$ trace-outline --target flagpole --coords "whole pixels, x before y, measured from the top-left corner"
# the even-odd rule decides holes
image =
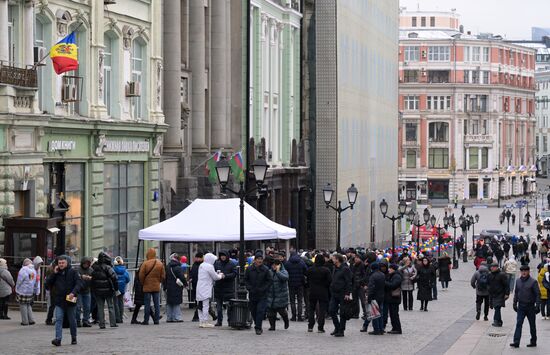
[[[34,63],[33,67],[32,68],[33,70],[47,58],[50,54],[49,52],[45,54],[38,62]],[[83,24],[83,22],[79,22],[78,26],[70,33],[72,33],[78,30]]]
[[[198,169],[203,166],[204,162],[205,163],[213,157],[216,154],[214,153],[206,159],[198,164],[191,172],[191,174],[195,172]],[[220,152],[220,156],[222,152],[222,149],[221,149],[216,152]]]

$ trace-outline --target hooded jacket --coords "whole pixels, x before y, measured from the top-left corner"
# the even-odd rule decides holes
[[[77,305],[66,301],[66,296],[70,294],[77,295],[80,293],[81,285],[81,280],[78,273],[71,265],[71,261],[69,257],[63,256],[59,258],[65,258],[67,261],[67,267],[63,270],[58,270],[58,272],[50,274],[45,283],[50,287],[55,287],[55,292],[54,305],[61,307],[73,307]]]
[[[114,270],[117,276],[118,285],[117,285],[119,293],[124,294],[126,291],[126,286],[130,281],[130,276],[125,265],[116,265],[115,267],[114,265]]]
[[[38,292],[37,295],[39,295],[40,294],[42,278],[42,274],[41,272],[40,265],[44,263],[43,259],[39,256],[36,256],[33,260],[33,265],[36,271],[37,276],[36,281],[37,279],[37,288]]]
[[[95,295],[106,298],[114,296],[115,292],[118,288],[118,283],[117,276],[113,269],[111,265],[111,260],[110,256],[103,252],[100,252],[98,256],[98,261],[92,265],[92,270],[93,268],[92,275],[91,288]]]
[[[488,279],[490,273],[486,265],[482,264],[479,268],[472,276],[471,281],[471,285],[476,291],[476,295],[479,296],[489,296],[489,289],[488,284],[486,289],[485,290],[481,290],[479,286],[479,281],[482,274],[486,275]]]
[[[510,291],[509,288],[509,280],[507,275],[503,272],[498,269],[493,272],[491,270],[489,277],[489,288],[490,304],[494,307],[505,307],[506,296],[509,296]]]
[[[144,262],[140,268],[139,276],[140,282],[143,288],[143,293],[149,293],[160,292],[161,284],[165,279],[166,275],[165,273],[165,269],[161,261],[156,258],[156,252],[154,248],[151,248],[147,251],[146,256],[147,260]]]
[[[518,268],[518,264],[516,260],[514,255],[511,255],[509,259],[505,262],[503,267],[503,271],[508,274],[517,274]]]
[[[203,301],[212,298],[212,289],[214,282],[221,279],[222,275],[217,273],[214,268],[214,264],[217,258],[213,253],[207,253],[204,257],[204,261],[199,267],[197,287],[196,296],[196,301]]]
[[[220,259],[216,260],[214,264],[214,268],[216,271],[220,271],[224,274],[224,278],[219,280],[215,282],[214,291],[215,298],[224,298],[229,299],[235,297],[235,280],[237,275],[236,264],[229,258],[229,254],[224,251],[219,252],[219,256],[225,255],[227,257],[225,261],[223,261]]]
[[[329,301],[329,288],[332,280],[332,276],[330,270],[325,266],[325,261],[323,255],[319,255],[315,258],[315,262],[313,266],[307,270],[306,274],[309,287],[309,297],[323,301]]]
[[[78,271],[82,282],[81,285],[82,287],[80,291],[81,294],[86,294],[90,293],[91,284],[91,280],[84,280],[83,276],[85,275],[88,276],[92,276],[93,268],[90,266],[92,262],[92,258],[88,257],[81,257],[80,267]],[[84,267],[86,263],[89,263],[88,267]]]
[[[3,264],[0,264],[0,298],[2,298],[8,296],[12,294],[12,289],[15,285],[15,283],[11,274],[8,270],[7,265]]]
[[[379,305],[384,302],[385,292],[385,275],[380,270],[379,263],[374,263],[371,267],[372,273],[370,276],[368,286],[368,302],[370,303],[375,299]],[[400,285],[401,280],[398,284]]]
[[[32,296],[39,293],[37,278],[37,274],[32,263],[21,268],[18,274],[16,285],[16,294],[24,296]]]
[[[249,292],[249,299],[252,301],[257,301],[261,300],[266,299],[267,292],[273,280],[270,270],[264,265],[257,267],[253,262],[246,270],[244,275],[246,287]]]
[[[539,286],[540,294],[541,299],[546,300],[548,299],[548,291],[546,287],[544,286],[543,282],[546,276],[546,274],[549,270],[549,266],[550,265],[546,264],[544,266],[540,268],[537,278],[537,279]]]
[[[335,266],[332,276],[332,280],[330,288],[331,294],[332,296],[337,298],[342,299],[347,295],[351,294],[352,290],[352,274],[348,266],[344,263],[337,267]]]
[[[305,263],[295,251],[290,257],[288,261],[284,263],[285,268],[289,275],[289,279],[288,283],[289,287],[295,288],[300,287],[305,285],[305,274],[307,267]]]

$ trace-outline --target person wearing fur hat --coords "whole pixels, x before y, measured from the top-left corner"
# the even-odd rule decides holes
[[[183,290],[188,284],[181,266],[179,255],[175,253],[170,255],[170,259],[166,268],[166,279],[164,285],[164,289],[166,292],[166,309],[167,321],[168,323],[179,322],[183,322],[181,310],[181,305],[183,301]]]
[[[35,295],[39,293],[38,289],[37,276],[36,271],[30,259],[24,259],[23,265],[18,274],[16,285],[16,292],[18,301],[20,305],[21,321],[21,325],[26,326],[35,324],[32,309],[32,303]]]
[[[209,304],[212,297],[212,289],[214,282],[224,278],[224,274],[220,272],[218,274],[214,268],[214,264],[217,258],[213,253],[207,253],[204,257],[204,262],[200,265],[198,273],[198,278],[196,298],[199,303],[203,302],[199,307],[199,312],[200,328],[209,328],[215,326],[208,322],[209,308]]]
[[[9,320],[8,313],[8,300],[12,292],[13,287],[15,287],[15,283],[11,274],[8,270],[7,266],[7,262],[4,258],[0,258],[0,319]]]
[[[118,288],[117,276],[112,267],[110,256],[104,252],[100,252],[98,256],[98,262],[93,264],[92,268],[93,268],[91,284],[91,289],[94,294],[97,306],[97,315],[100,329],[105,329],[105,323],[104,308],[106,303],[108,308],[110,327],[117,327],[115,310],[114,305],[114,300],[115,292]]]
[[[125,295],[127,285],[130,281],[130,276],[125,265],[122,257],[118,256],[115,259],[114,273],[115,272],[117,276],[118,285],[116,285],[118,292],[116,292],[115,301],[115,307],[116,323],[123,323],[124,307],[124,293]]]

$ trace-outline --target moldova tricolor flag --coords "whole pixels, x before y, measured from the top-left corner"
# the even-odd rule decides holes
[[[50,57],[53,63],[54,70],[58,75],[63,73],[69,71],[77,70],[79,65],[78,60],[78,48],[76,44],[76,38],[75,31],[74,31],[62,39],[50,49]]]

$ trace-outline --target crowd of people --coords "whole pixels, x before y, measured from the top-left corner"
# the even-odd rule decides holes
[[[438,299],[438,278],[441,291],[446,291],[451,281],[452,260],[445,251],[438,257],[429,252],[419,254],[406,248],[399,253],[388,250],[349,249],[342,253],[320,250],[285,253],[269,248],[247,253],[243,283],[248,291],[248,304],[255,333],[262,335],[264,319],[269,321],[269,331],[275,331],[278,320],[286,330],[292,322],[307,321],[307,331],[325,333],[325,321],[330,319],[334,327],[331,336],[343,337],[349,319],[363,319],[360,332],[374,335],[403,334],[399,313],[401,303],[404,311],[413,311],[416,297],[421,312],[428,312],[430,302]],[[187,265],[187,257],[172,253],[165,263],[158,258],[155,249],[151,247],[146,254],[146,259],[136,271],[131,292],[127,289],[131,279],[122,257],[113,258],[102,251],[97,258],[82,257],[79,268],[72,268],[70,257],[60,256],[47,268],[44,277],[40,274],[43,261],[40,257],[25,259],[16,280],[11,277],[4,259],[0,259],[0,319],[8,319],[7,301],[14,287],[20,307],[22,327],[35,324],[32,309],[33,298],[41,292],[40,282],[44,280],[50,301],[46,324],[55,325],[54,345],[61,345],[63,327],[70,327],[71,343],[77,344],[77,328],[98,325],[100,329],[106,329],[105,308],[108,312],[110,328],[123,322],[128,293],[132,294],[133,312],[130,324],[160,324],[160,292],[165,291],[166,320],[169,324],[183,322],[182,307],[185,292],[196,309],[192,320],[199,322],[199,328],[222,326],[225,314],[229,325],[231,312],[226,312],[228,301],[236,297],[238,273],[238,250],[195,254],[192,265]],[[513,300],[514,309],[519,313],[513,346],[519,344],[523,319],[527,318],[531,325],[531,346],[536,346],[535,314],[541,311],[544,318],[550,317],[548,254],[548,238],[540,236],[530,245],[529,238],[478,241],[473,249],[476,271],[470,281],[476,293],[476,319],[488,321],[489,309],[493,309],[493,327],[503,326],[501,311],[517,284]],[[529,279],[529,251],[540,256],[538,280]],[[143,306],[143,322],[137,319]],[[514,280],[519,268],[522,276]]]

